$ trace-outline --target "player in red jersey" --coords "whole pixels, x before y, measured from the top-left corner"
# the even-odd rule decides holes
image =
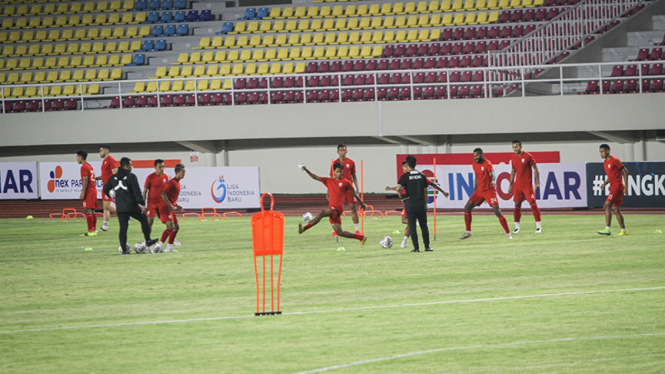
[[[464,208],[464,213],[466,228],[466,232],[458,239],[466,239],[472,236],[471,229],[472,216],[471,212],[473,208],[480,205],[485,201],[490,205],[504,230],[508,239],[513,239],[506,220],[499,208],[495,180],[495,175],[492,163],[484,158],[483,152],[481,148],[477,148],[473,150],[474,161],[473,168],[476,176],[474,183],[474,191]]]
[[[515,203],[514,217],[515,225],[514,234],[520,233],[521,204],[525,200],[530,204],[536,223],[536,234],[542,233],[541,218],[540,211],[536,203],[536,199],[533,186],[533,173],[535,173],[535,188],[539,189],[540,185],[539,180],[539,171],[535,160],[531,154],[522,150],[522,144],[520,140],[514,140],[512,143],[512,148],[515,154],[511,158],[512,169],[511,169],[509,193],[513,192],[513,199]]]
[[[169,239],[165,252],[176,252],[178,251],[173,249],[174,240],[179,230],[178,220],[176,214],[176,210],[181,211],[182,207],[177,204],[178,197],[180,192],[180,181],[185,177],[185,167],[182,163],[175,166],[175,176],[165,184],[164,188],[161,194],[162,200],[159,207],[159,215],[161,220],[167,227],[163,233],[158,244],[159,248],[163,248],[164,243],[167,238]]]
[[[402,248],[406,248],[410,235],[410,231],[408,225],[408,221],[407,216],[406,209],[405,207],[402,211],[401,217],[402,223],[406,225],[404,232],[404,237],[402,242],[400,246]],[[400,185],[396,187],[386,187],[385,190],[388,191],[397,191],[399,197],[402,201],[406,198],[406,189],[401,189]],[[449,193],[443,190],[440,186],[436,184],[426,177],[426,181],[427,185],[439,190],[445,197],[449,197]],[[410,169],[406,160],[402,164],[403,174],[408,173]]]
[[[347,146],[343,144],[339,144],[337,147],[338,159],[331,164],[330,177],[334,179],[334,164],[339,163],[343,165],[343,169],[342,178],[353,182],[353,186],[355,187],[355,191],[359,191],[357,178],[356,175],[356,169],[355,162],[349,158],[346,157],[347,153]],[[356,205],[357,200],[353,193],[347,192],[344,198],[344,200],[350,208],[352,215],[352,220],[356,233],[360,233],[359,228],[359,220]],[[336,232],[333,232],[333,236],[335,236]]]
[[[164,173],[165,164],[164,166],[164,160],[158,159],[154,161],[154,166],[155,172],[147,176],[144,185],[143,197],[146,202],[147,206],[146,216],[148,217],[148,222],[152,228],[152,226],[154,219],[157,215],[162,201],[162,194],[165,185],[169,180],[168,176]]]
[[[93,167],[87,161],[87,152],[81,150],[77,152],[76,158],[78,163],[81,164],[81,174],[82,190],[79,197],[82,202],[83,210],[86,217],[88,228],[84,236],[96,236],[96,219],[95,209],[97,209],[97,192],[95,184],[95,175]]]
[[[96,177],[96,180],[102,180],[103,184],[106,184],[111,177],[118,171],[119,164],[110,154],[110,145],[100,145],[99,154],[103,160],[101,170],[101,176]],[[102,194],[103,214],[103,223],[102,228],[98,231],[103,232],[108,231],[108,224],[111,213],[116,214],[116,209],[111,204],[113,200],[105,194]]]
[[[607,180],[600,188],[604,190],[607,185],[610,184],[610,190],[607,198],[603,206],[605,213],[606,228],[597,233],[603,235],[611,235],[611,229],[612,211],[614,211],[621,230],[618,236],[623,236],[627,235],[623,216],[619,208],[623,203],[623,196],[627,191],[628,171],[618,158],[610,155],[610,147],[606,144],[601,144],[599,148],[601,158],[604,159],[603,165],[607,176]]]
[[[344,166],[340,163],[333,164],[334,178],[320,177],[310,172],[304,164],[299,164],[300,168],[308,174],[313,179],[322,183],[327,186],[329,199],[328,208],[322,210],[313,220],[303,227],[301,222],[298,228],[300,234],[317,224],[323,217],[328,217],[333,229],[338,236],[359,240],[361,245],[365,244],[367,237],[359,233],[351,233],[342,229],[341,220],[341,215],[343,212],[343,203],[347,193],[351,193],[363,209],[365,205],[361,200],[350,181],[342,177]]]

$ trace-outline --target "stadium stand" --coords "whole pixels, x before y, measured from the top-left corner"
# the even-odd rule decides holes
[[[53,102],[69,96],[79,96],[78,106],[92,94],[106,101],[105,108],[351,101],[502,97],[524,90],[525,80],[535,80],[548,69],[544,66],[519,71],[490,69],[499,66],[545,65],[561,62],[644,8],[650,1],[623,1],[622,9],[615,4],[604,7],[593,0],[446,0],[400,2],[373,1],[325,5],[280,6],[243,9],[236,21],[230,21],[227,13],[215,14],[209,9],[193,9],[194,4],[183,0],[108,1],[12,4],[1,4],[0,81],[4,112],[27,111],[31,99],[42,98],[39,109],[46,110],[46,101]],[[653,92],[662,90],[662,50],[654,44],[653,48],[643,48],[635,55],[635,69],[623,71],[620,76],[602,71],[602,79],[584,81],[583,94]],[[538,50],[509,54],[546,27],[555,27],[568,44],[552,42]],[[590,15],[594,27],[581,33],[578,29],[560,27],[560,21],[573,22],[577,11]],[[72,109],[65,102],[48,108]],[[575,94],[576,86],[570,83],[568,90]],[[547,53],[548,59],[536,60]]]

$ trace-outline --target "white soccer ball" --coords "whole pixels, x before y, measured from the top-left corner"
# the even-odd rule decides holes
[[[163,249],[161,245],[158,243],[155,244],[149,248],[151,254],[159,253],[163,253]]]
[[[307,213],[303,214],[302,219],[305,223],[307,223],[311,222],[314,218],[314,216],[309,212],[305,212]]]
[[[134,249],[137,254],[144,254],[147,248],[145,242],[139,242],[134,245]]]
[[[392,237],[386,236],[380,240],[380,244],[382,248],[387,249],[392,247],[393,243]]]

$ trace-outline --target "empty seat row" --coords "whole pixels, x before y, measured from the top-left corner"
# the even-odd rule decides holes
[[[137,0],[135,7],[135,10],[168,10],[187,9],[187,0],[162,0],[164,1],[156,0]]]
[[[149,37],[163,37],[180,36],[184,36],[189,34],[189,28],[188,24],[180,24],[178,25],[165,25],[167,26],[159,25],[153,26],[149,35]]]
[[[450,26],[493,23],[501,19],[501,14],[497,11],[491,12],[475,12],[439,15],[399,16],[354,18],[348,19],[344,18],[336,19],[288,20],[237,22],[227,34],[234,34],[268,32],[297,32],[320,31],[362,30],[377,29],[394,29],[416,27],[431,27]],[[510,16],[511,12],[504,12]]]
[[[517,8],[526,8],[543,5],[545,0],[434,0],[432,1],[409,2],[405,4],[401,2],[365,5],[331,6],[287,7],[273,7],[265,18],[272,19],[332,17],[347,17],[370,16],[416,14],[447,12]],[[561,0],[559,5],[568,5],[568,1]]]
[[[0,57],[15,57],[46,56],[70,54],[89,53],[99,53],[97,52],[92,52],[94,47],[103,52],[105,47],[99,44],[95,47],[93,43],[88,42],[78,43],[71,43],[41,44],[21,45],[16,46],[12,45],[5,45],[0,54]],[[142,50],[148,41],[144,41],[143,44],[138,40],[133,42],[121,42],[116,44],[117,51],[133,51]],[[151,39],[153,49],[160,50],[166,49],[166,40],[161,40],[153,41]],[[151,45],[148,42],[147,46]]]
[[[101,54],[96,56],[92,55],[83,56],[77,55],[71,56],[49,57],[44,58],[42,57],[21,59],[17,63],[16,59],[0,59],[0,71],[9,70],[26,70],[49,69],[55,69],[79,67],[107,67],[135,65],[134,60],[135,56],[132,54]]]
[[[513,40],[490,40],[489,42],[485,41],[455,42],[413,44],[407,45],[402,44],[385,46],[383,52],[383,57],[404,57],[427,56],[459,55],[468,54],[483,54],[489,51],[494,51],[502,49],[511,44]]]
[[[477,40],[503,38],[519,38],[530,33],[536,29],[538,25],[534,24],[522,25],[516,25],[494,26],[486,27],[488,26],[459,28],[447,28],[443,30],[439,40],[447,41],[462,40]]]
[[[122,71],[119,67],[114,69],[90,69],[86,70],[82,69],[73,70],[49,71],[38,71],[33,74],[32,72],[25,72],[19,75],[19,73],[0,73],[0,85],[17,84],[49,83],[62,82],[106,81],[109,80],[118,80],[122,79]]]
[[[106,1],[68,2],[64,2],[56,5],[52,2],[48,2],[44,4],[38,3],[19,5],[9,4],[2,6],[1,16],[10,17],[29,15],[69,14],[73,14],[93,12],[106,12],[129,11],[134,10],[134,0],[112,0],[110,3]]]
[[[2,90],[5,98],[30,98],[43,97],[56,97],[81,95],[81,89],[83,89],[83,95],[95,95],[100,93],[100,88],[99,84],[83,85],[71,84],[69,85],[37,86],[19,87],[6,87]]]
[[[78,99],[50,99],[48,100],[44,100],[44,106],[42,109],[42,100],[20,100],[16,101],[4,100],[4,113],[16,113],[31,112],[52,111],[77,110]]]
[[[145,81],[136,82],[132,94],[142,93],[171,92],[209,91],[222,90],[231,89],[232,83],[231,79],[213,79],[211,80],[204,79],[200,80],[194,80],[182,81],[178,80],[174,81],[150,81],[146,83]]]
[[[296,63],[290,62],[284,63],[264,63],[257,65],[253,63],[245,64],[212,64],[196,66],[192,69],[184,65],[182,71],[179,66],[169,67],[158,67],[156,71],[156,75],[150,78],[159,78],[172,77],[176,78],[187,77],[210,77],[219,76],[246,75],[293,74],[305,73],[306,68],[306,62],[300,62]],[[182,74],[183,70],[187,75]]]
[[[651,49],[647,48],[643,48],[639,49],[637,57],[632,61],[648,61],[648,60],[652,61],[665,59],[665,55],[663,52],[663,48],[658,47]]]
[[[56,45],[56,49],[48,56],[66,54],[70,55],[81,54],[93,54],[114,53],[119,52],[123,53],[128,52],[133,52],[141,50],[142,45],[140,41],[136,41],[134,42],[105,42],[94,42],[70,43],[66,45],[66,49],[64,51],[61,45]],[[30,61],[32,57],[26,57],[22,58],[10,58],[6,60],[5,67],[7,69],[24,69],[32,65],[31,63],[26,63],[22,61]]]
[[[604,80],[601,86],[597,80],[587,82],[586,90],[579,94],[597,94],[601,93],[601,87],[603,93],[617,94],[628,93],[636,93],[640,92],[640,81],[635,79],[625,81],[620,79],[616,80]],[[643,79],[641,82],[641,92],[664,92],[663,79]]]
[[[118,13],[114,13],[107,17],[107,14],[89,15],[80,15],[36,17],[18,18],[5,18],[2,22],[2,29],[9,29],[42,28],[44,29],[56,27],[75,27],[86,26],[109,25],[120,25],[145,23],[147,20],[145,11],[138,13],[123,13],[122,16]]]
[[[657,63],[655,64],[642,64],[638,74],[638,70],[637,65],[630,65],[626,66],[625,71],[623,65],[617,65],[612,68],[611,77],[620,77],[622,76],[631,77],[640,75],[644,76],[653,75],[663,75],[663,63]]]
[[[141,27],[133,26],[126,27],[91,28],[72,30],[62,30],[56,29],[48,31],[25,32],[21,36],[19,32],[13,32],[9,34],[7,41],[19,43],[32,43],[36,42],[88,40],[127,38],[147,37],[151,35],[151,26],[145,26]]]
[[[214,20],[212,15],[211,10],[202,10],[200,14],[197,10],[186,11],[176,11],[175,13],[170,11],[161,12],[150,12],[146,21],[148,23],[161,23],[182,22],[186,22],[209,21]]]

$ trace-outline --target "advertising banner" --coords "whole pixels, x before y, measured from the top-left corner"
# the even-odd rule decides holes
[[[44,200],[58,200],[79,199],[82,187],[81,180],[81,166],[76,162],[39,162],[39,181],[41,197]],[[95,173],[95,178],[101,174],[101,161],[88,162],[93,166]],[[101,192],[103,185],[100,179],[96,184],[99,199],[101,199]]]
[[[0,163],[0,200],[19,199],[38,199],[38,183],[37,162],[9,162],[7,163]]]
[[[627,193],[623,199],[623,206],[628,207],[665,207],[665,162],[625,162],[624,165],[627,169],[629,173],[627,187]],[[602,207],[609,193],[610,186],[609,185],[604,189],[601,188],[602,184],[606,181],[607,177],[602,163],[587,163],[586,171],[588,198],[590,208],[597,208]]]
[[[194,167],[186,169],[186,175],[181,181],[181,189],[178,204],[187,209],[196,208],[213,207],[217,209],[238,209],[259,208],[260,188],[259,167]],[[145,181],[144,177],[138,180]],[[171,177],[173,175],[166,173]]]
[[[587,192],[584,163],[558,163],[556,164],[538,164],[540,175],[540,188],[535,191],[539,208],[574,208],[587,206]],[[437,191],[437,208],[450,209],[462,209],[474,191],[474,183],[475,175],[471,164],[467,165],[437,165],[436,179],[441,187],[450,193],[449,198],[445,198],[441,193]],[[508,193],[509,187],[511,166],[506,164],[494,165],[497,188],[497,196],[499,200],[499,206],[506,209],[514,207],[514,203],[512,199],[512,193]],[[429,178],[434,179],[433,165],[420,165],[416,168]],[[433,208],[434,190],[430,186],[430,194],[428,199],[429,207]],[[489,208],[486,202],[480,208]],[[524,203],[522,208],[528,208],[528,204]]]

